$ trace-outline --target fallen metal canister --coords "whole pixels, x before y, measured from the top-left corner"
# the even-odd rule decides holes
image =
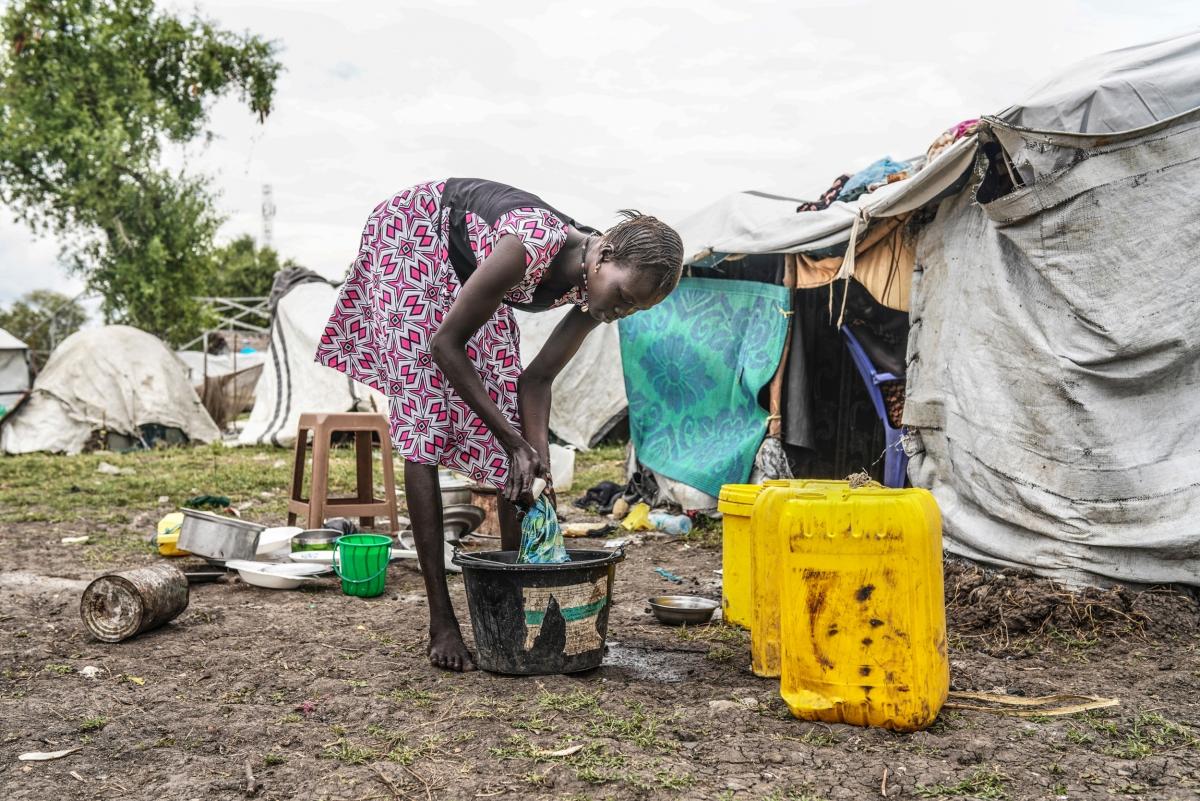
[[[81,600],[81,617],[88,630],[99,640],[112,643],[119,642],[162,625],[176,617],[187,607],[189,599],[189,587],[186,575],[172,564],[162,563],[147,567],[124,570],[97,577],[85,590]]]

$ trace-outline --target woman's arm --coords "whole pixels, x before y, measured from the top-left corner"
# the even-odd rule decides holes
[[[532,445],[548,469],[549,465],[549,419],[551,400],[551,389],[553,381],[577,351],[588,334],[598,325],[598,321],[578,307],[573,307],[558,324],[531,364],[521,375],[518,397],[520,415],[526,440]]]
[[[431,342],[431,350],[435,361],[457,392],[492,432],[510,457],[510,472],[504,495],[510,501],[531,501],[529,490],[535,476],[548,471],[548,464],[543,464],[536,451],[507,419],[492,400],[465,351],[469,339],[487,322],[503,301],[504,295],[525,277],[525,248],[515,236],[504,236],[499,239],[491,253],[463,286]]]

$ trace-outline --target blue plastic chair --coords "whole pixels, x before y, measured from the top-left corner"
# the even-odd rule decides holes
[[[877,414],[884,426],[886,443],[884,474],[884,486],[901,489],[906,485],[908,457],[901,444],[902,431],[891,426],[880,388],[882,383],[904,380],[904,376],[878,372],[856,338],[847,326],[843,326],[841,330],[852,358],[865,384]]]

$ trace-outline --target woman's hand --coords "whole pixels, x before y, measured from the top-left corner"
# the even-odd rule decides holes
[[[511,502],[527,507],[533,506],[534,501],[531,490],[533,481],[536,477],[548,475],[548,470],[537,452],[527,441],[521,440],[515,447],[509,450],[509,470],[503,496]]]

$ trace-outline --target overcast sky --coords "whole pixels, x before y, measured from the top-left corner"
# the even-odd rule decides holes
[[[283,254],[330,277],[342,276],[354,253],[364,219],[377,202],[413,182],[455,175],[492,178],[528,189],[583,222],[602,228],[612,223],[618,208],[634,207],[674,222],[730,192],[753,189],[814,198],[840,173],[853,171],[886,154],[900,159],[922,153],[941,130],[962,119],[1002,110],[1072,62],[1095,53],[1182,33],[1196,27],[1193,2],[1006,2],[1002,4],[759,0],[657,2],[653,0],[559,3],[446,1],[410,2],[201,0],[160,4],[185,13],[194,7],[224,27],[277,40],[285,70],[277,84],[276,109],[262,126],[232,97],[213,107],[214,143],[185,153],[187,168],[210,175],[220,193],[224,241],[244,233],[261,236],[261,186],[274,186],[274,246]],[[83,285],[57,265],[58,241],[36,238],[0,212],[0,305],[35,287],[77,293]]]

